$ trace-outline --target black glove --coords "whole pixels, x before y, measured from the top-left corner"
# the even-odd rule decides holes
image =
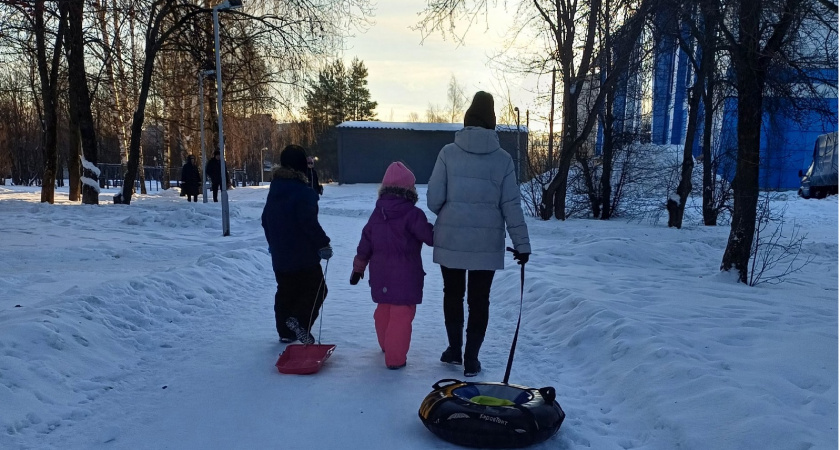
[[[319,249],[318,253],[320,258],[322,259],[329,260],[333,255],[333,251],[330,245],[327,246],[320,249]]]
[[[350,284],[353,285],[357,285],[359,281],[359,280],[363,278],[363,273],[361,273],[354,271],[351,275],[350,280]]]
[[[522,253],[510,247],[506,247],[507,251],[509,251],[513,253],[514,258],[517,262],[518,264],[522,265],[526,264],[529,260],[530,253]]]

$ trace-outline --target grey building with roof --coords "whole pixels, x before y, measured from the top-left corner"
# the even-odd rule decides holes
[[[407,165],[415,175],[417,184],[427,184],[439,152],[443,146],[453,142],[455,133],[463,128],[463,124],[437,123],[408,123],[365,121],[348,121],[337,125],[338,147],[339,184],[369,183],[380,183],[387,167],[391,162],[400,161]],[[498,125],[496,129],[501,147],[509,153],[513,159],[517,173],[521,180],[527,166],[528,138],[528,130],[526,126]]]

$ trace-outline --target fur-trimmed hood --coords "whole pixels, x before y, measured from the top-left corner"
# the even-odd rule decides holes
[[[285,167],[279,166],[275,166],[272,171],[272,179],[295,179],[301,181],[306,184],[308,184],[308,179],[305,173],[298,171]]]
[[[289,273],[316,267],[320,260],[318,250],[328,245],[330,240],[318,222],[318,196],[307,184],[303,173],[284,167],[274,169],[261,219],[266,238],[271,250],[272,267],[275,273]]]
[[[378,197],[381,198],[385,195],[388,194],[392,195],[409,200],[413,205],[417,203],[418,199],[418,195],[415,189],[409,189],[398,187],[381,185],[378,192]]]

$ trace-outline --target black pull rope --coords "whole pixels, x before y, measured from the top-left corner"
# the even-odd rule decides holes
[[[511,346],[509,356],[503,381],[504,385],[508,383],[510,375],[520,328],[524,295],[525,265],[526,264],[521,264],[520,277],[520,300],[519,317],[518,317],[516,329]]]
[[[327,259],[325,265],[322,279],[316,292],[316,297],[310,315],[309,320],[306,324],[310,324],[315,311],[318,299],[320,297],[322,288],[324,288],[326,284],[326,277],[328,269],[329,263],[329,259]],[[321,335],[324,311],[324,305],[322,301],[321,309],[321,313],[319,319],[318,341],[317,342],[320,346],[321,342]]]

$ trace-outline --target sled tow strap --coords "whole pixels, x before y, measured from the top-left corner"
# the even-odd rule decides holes
[[[518,338],[518,334],[520,329],[524,292],[525,268],[525,264],[520,264],[520,300],[519,317],[518,317],[516,329],[511,346],[505,373],[503,383],[507,385],[510,375],[513,361]]]
[[[322,289],[326,290],[326,279],[329,263],[329,259],[327,259],[323,272],[323,276],[316,293],[316,298],[311,311],[309,321],[308,323],[312,323],[312,318],[316,309],[317,304],[322,292]],[[318,338],[317,342],[320,346],[321,342],[321,335],[323,320],[324,302],[322,302],[321,307],[321,311],[319,323]]]

